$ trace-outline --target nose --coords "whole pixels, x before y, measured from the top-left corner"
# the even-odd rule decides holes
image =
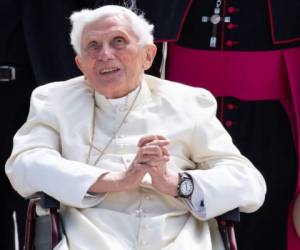
[[[113,59],[113,52],[112,48],[108,45],[103,45],[100,51],[99,52],[98,56],[98,60],[103,61],[108,61]]]

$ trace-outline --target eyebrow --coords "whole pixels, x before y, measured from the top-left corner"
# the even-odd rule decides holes
[[[121,30],[116,30],[112,31],[105,33],[103,37],[107,37],[107,35],[110,35],[112,37],[119,36],[128,37],[131,35],[127,32],[125,32]],[[97,41],[99,37],[97,34],[93,33],[90,33],[86,35],[86,38]]]

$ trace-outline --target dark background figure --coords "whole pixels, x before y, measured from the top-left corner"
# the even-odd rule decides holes
[[[20,239],[19,248],[22,249],[24,234],[24,226],[27,202],[22,198],[12,189],[4,172],[4,165],[11,152],[12,140],[14,134],[24,122],[28,113],[30,95],[33,89],[39,85],[47,82],[63,80],[79,75],[79,72],[75,66],[74,61],[74,54],[69,41],[69,35],[70,23],[68,18],[73,11],[86,7],[90,7],[94,5],[94,1],[82,1],[68,0],[60,1],[56,0],[50,1],[26,0],[0,0],[0,29],[1,33],[0,40],[0,102],[1,128],[0,163],[2,167],[0,174],[0,180],[1,186],[0,190],[1,198],[0,218],[1,222],[0,231],[0,249],[6,250],[15,249],[15,228],[13,218],[13,211],[16,211],[16,215]]]
[[[161,52],[160,60],[167,54],[165,65],[165,77],[171,80],[206,88],[216,96],[218,101],[218,116],[243,154],[247,156],[263,174],[267,182],[268,190],[265,203],[259,211],[253,214],[242,214],[237,234],[239,250],[263,250],[267,249],[278,250],[295,250],[300,248],[300,240],[296,235],[291,219],[291,210],[295,193],[300,187],[298,176],[299,159],[300,107],[300,6],[298,0],[204,0],[142,1],[136,0],[136,7],[144,12],[147,19],[155,24],[155,39],[160,44],[168,44],[167,51]],[[112,4],[123,4],[124,1],[112,0],[98,0],[97,5]],[[161,62],[157,61],[151,73],[158,75],[161,71]]]

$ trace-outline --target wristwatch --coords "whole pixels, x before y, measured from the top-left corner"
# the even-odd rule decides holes
[[[184,173],[179,173],[179,182],[177,188],[177,195],[176,197],[186,198],[190,198],[192,195],[194,189],[194,185],[193,180],[190,174],[183,172]]]

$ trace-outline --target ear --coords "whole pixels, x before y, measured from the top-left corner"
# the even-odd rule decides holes
[[[82,58],[78,55],[76,55],[75,60],[76,65],[83,74],[83,65],[81,59]]]
[[[143,66],[144,70],[148,70],[151,66],[155,57],[157,50],[157,48],[155,44],[149,44],[144,47],[145,49],[145,57]]]

